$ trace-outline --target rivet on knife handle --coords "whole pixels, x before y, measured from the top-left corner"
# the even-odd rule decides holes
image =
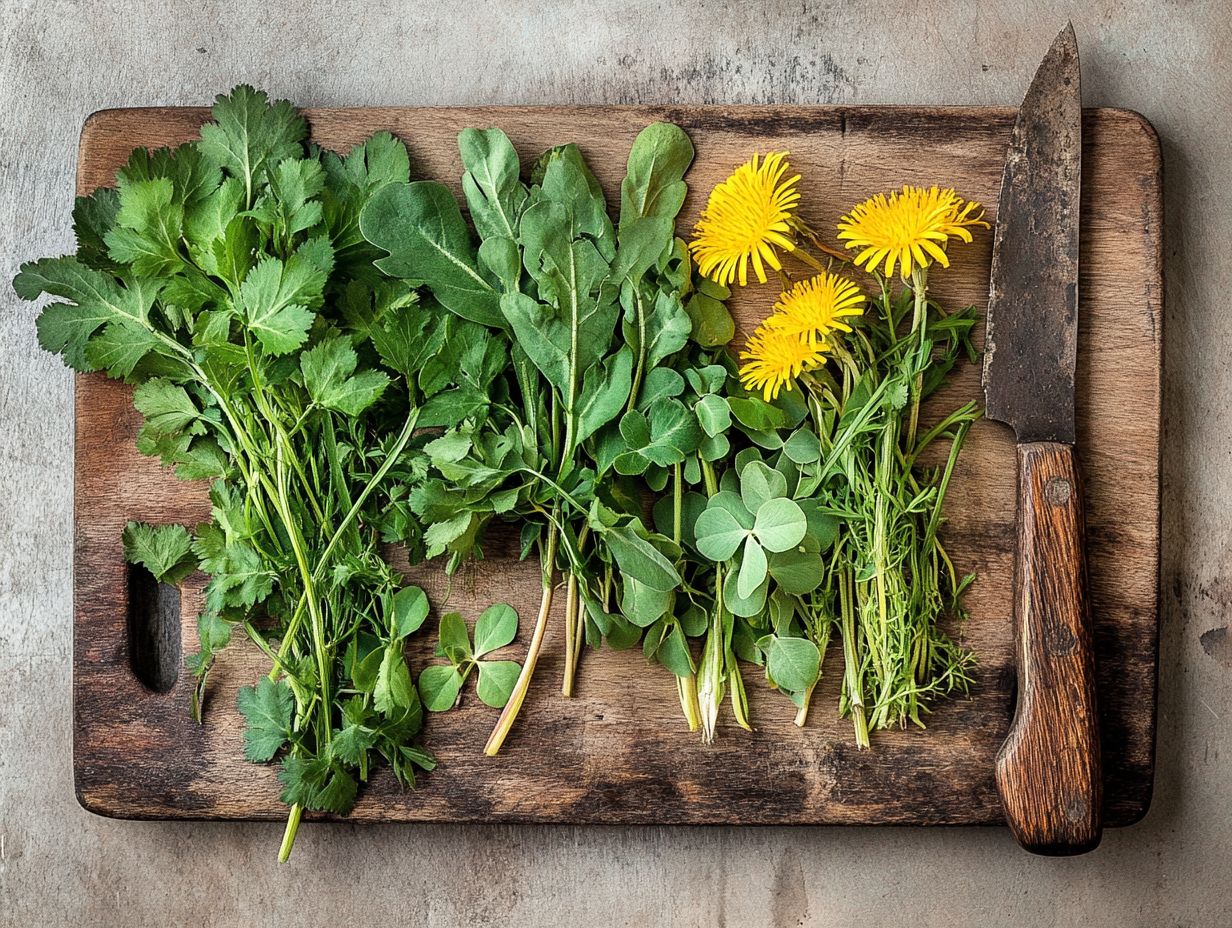
[[[1015,632],[1017,643],[1018,707],[1009,735],[997,759],[996,781],[1010,829],[1024,848],[1041,854],[1073,854],[1089,850],[1100,842],[1102,791],[1092,638],[1088,611],[1082,487],[1073,447],[1065,443],[1039,442],[1018,445],[1019,504],[1018,547],[1015,581]]]

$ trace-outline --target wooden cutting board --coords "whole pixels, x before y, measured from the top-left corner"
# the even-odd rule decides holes
[[[430,717],[425,737],[441,764],[414,792],[401,792],[387,771],[377,772],[351,816],[360,821],[494,821],[592,823],[844,823],[969,824],[1001,821],[992,765],[1013,713],[1011,600],[1016,457],[1008,429],[981,421],[972,431],[951,488],[945,538],[960,572],[977,571],[964,638],[980,660],[971,697],[941,701],[927,728],[878,733],[869,751],[855,749],[849,724],[836,716],[841,655],[832,647],[806,728],[796,729],[789,700],[768,690],[755,667],[745,668],[755,733],[737,729],[727,712],[716,745],[704,746],[683,724],[672,676],[634,652],[587,651],[575,699],[559,696],[563,633],[556,616],[529,699],[501,756],[487,759],[480,751],[497,714],[468,694],[461,709]],[[1157,655],[1161,334],[1161,169],[1158,139],[1148,123],[1132,112],[1102,109],[1084,113],[1081,323],[1078,372],[1078,441],[1086,472],[1090,579],[1098,663],[1107,824],[1128,825],[1145,814],[1152,790]],[[209,516],[204,485],[181,483],[133,447],[139,419],[124,385],[91,374],[76,380],[74,755],[77,794],[83,806],[101,814],[140,818],[256,819],[283,817],[273,769],[244,763],[236,691],[266,670],[253,647],[232,647],[214,670],[203,727],[188,716],[192,678],[182,672],[166,694],[144,687],[132,670],[122,529],[128,519],[193,524]],[[754,151],[787,149],[803,177],[801,215],[822,231],[864,196],[906,183],[952,185],[994,213],[1014,110],[975,108],[709,107],[417,108],[308,110],[314,140],[329,149],[349,147],[376,130],[389,129],[409,143],[414,175],[459,184],[456,132],[467,125],[503,127],[527,162],[550,145],[576,140],[614,203],[629,145],[645,123],[666,118],[686,128],[698,151],[681,229],[691,226],[711,186]],[[205,109],[129,109],[95,113],[82,131],[77,191],[110,184],[132,148],[172,145],[191,139],[208,115]],[[498,554],[454,579],[447,606],[473,619],[490,601],[512,601],[522,614],[522,633],[506,656],[521,657],[537,601],[537,567]],[[984,232],[930,281],[945,306],[985,305],[992,235]],[[744,333],[770,310],[770,286],[748,288],[732,304]],[[979,370],[966,364],[933,410],[979,396]],[[202,577],[193,577],[184,588],[180,637],[192,650]],[[415,572],[438,606],[447,593],[438,575]]]

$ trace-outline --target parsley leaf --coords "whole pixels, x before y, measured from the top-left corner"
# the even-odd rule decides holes
[[[261,763],[271,760],[291,736],[291,719],[294,706],[294,699],[290,688],[282,681],[275,682],[263,677],[255,687],[241,687],[237,696],[237,707],[248,723],[244,733],[245,756],[250,762]]]
[[[131,521],[124,528],[123,539],[125,557],[128,562],[143,565],[159,583],[177,584],[197,568],[197,561],[191,550],[191,539],[187,530],[181,524],[153,525]]]

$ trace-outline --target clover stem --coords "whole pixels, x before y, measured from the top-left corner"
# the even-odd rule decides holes
[[[806,724],[813,694],[817,684],[815,683],[806,689],[803,695],[802,704],[798,710],[793,723],[798,727],[803,728]]]
[[[523,666],[510,697],[501,714],[484,748],[486,756],[495,756],[500,750],[516,719],[527,693],[541,649],[553,598],[554,574],[558,535],[558,529],[555,517],[549,521],[548,534],[542,560],[542,586],[541,605]]]

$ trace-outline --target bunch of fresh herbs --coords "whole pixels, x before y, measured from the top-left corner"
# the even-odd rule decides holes
[[[111,187],[79,200],[74,212],[78,254],[24,265],[14,284],[22,297],[59,296],[38,318],[39,342],[79,372],[100,371],[135,385],[134,404],[144,418],[137,444],[187,479],[209,479],[212,518],[191,535],[181,526],[128,526],[125,552],[161,580],[176,581],[198,565],[209,577],[199,623],[200,649],[188,662],[200,682],[193,700],[196,713],[215,656],[238,626],[269,657],[270,677],[240,692],[247,759],[264,763],[280,755],[283,798],[291,807],[282,857],[289,853],[303,809],[346,814],[376,755],[385,758],[400,783],[413,784],[415,767],[431,769],[432,757],[415,745],[423,708],[404,655],[404,641],[427,619],[427,597],[403,582],[381,554],[382,538],[405,540],[420,552],[436,544],[405,511],[405,497],[428,469],[430,427],[452,424],[455,393],[487,389],[507,365],[502,345],[477,326],[421,303],[411,285],[382,275],[371,263],[379,255],[358,232],[361,212],[378,193],[409,178],[406,146],[382,132],[342,157],[306,144],[307,124],[290,105],[241,86],[218,100],[199,141],[171,150],[136,150]],[[485,701],[498,702],[508,686],[488,683]],[[485,407],[468,410],[472,422],[482,422]],[[509,678],[504,666],[485,677]]]

